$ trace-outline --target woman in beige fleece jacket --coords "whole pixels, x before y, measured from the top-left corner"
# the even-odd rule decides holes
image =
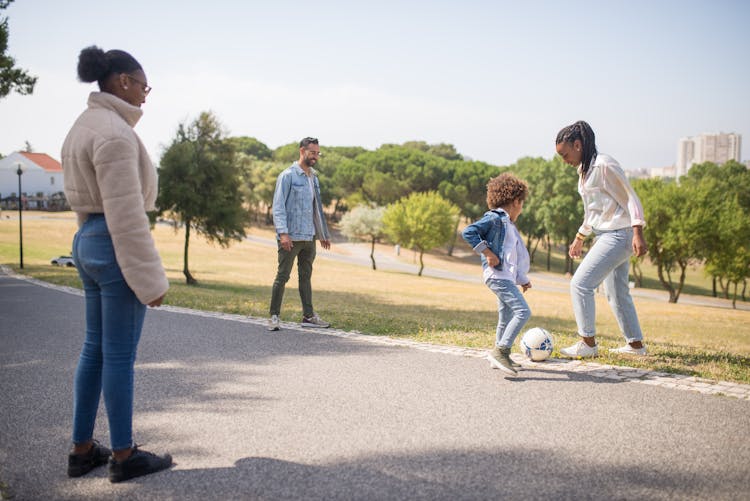
[[[109,479],[116,482],[165,469],[172,464],[170,455],[159,456],[137,448],[132,439],[133,389],[134,363],[147,306],[160,307],[169,285],[151,234],[147,211],[154,210],[157,193],[157,176],[145,148],[133,129],[142,114],[140,107],[151,89],[141,65],[128,53],[117,50],[104,51],[95,46],[83,50],[79,56],[78,75],[82,82],[98,82],[100,92],[91,92],[88,107],[79,117],[66,137],[62,151],[65,195],[78,218],[79,229],[73,240],[73,256],[85,291],[86,335],[75,375],[74,391],[73,450],[68,457],[68,475],[78,477],[109,461]],[[103,394],[109,423],[112,451],[92,439],[100,395]]]

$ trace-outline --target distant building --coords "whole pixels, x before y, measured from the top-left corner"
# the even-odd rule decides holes
[[[0,160],[0,201],[8,208],[8,204],[16,205],[18,197],[18,185],[19,177],[17,173],[18,165],[22,165],[21,188],[25,208],[47,209],[60,204],[60,200],[64,201],[63,171],[60,162],[44,153],[14,152]]]
[[[675,178],[676,170],[676,166],[667,166],[663,167],[659,167],[651,168],[649,172],[651,178]]]
[[[650,174],[649,169],[643,168],[636,169],[631,169],[624,171],[629,179],[638,179],[649,178]]]
[[[707,162],[711,162],[720,165],[730,160],[740,162],[741,154],[741,135],[734,133],[721,133],[717,134],[704,134],[697,136],[681,138],[678,143],[676,170],[675,174],[678,178],[686,174],[692,165]]]

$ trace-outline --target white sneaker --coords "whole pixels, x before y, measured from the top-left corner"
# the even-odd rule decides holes
[[[269,319],[267,325],[267,330],[272,331],[278,331],[280,328],[280,320],[278,315],[272,315]]]
[[[302,327],[328,328],[330,325],[329,323],[324,321],[319,317],[316,312],[312,317],[303,317],[301,324]]]
[[[630,344],[626,344],[626,345],[619,348],[609,349],[610,353],[618,354],[631,355],[636,355],[643,356],[647,355],[647,350],[645,346],[643,346],[640,348],[633,348]]]
[[[566,348],[561,349],[560,352],[562,355],[573,358],[583,358],[596,357],[598,354],[598,343],[593,347],[588,346],[584,341],[580,340],[573,345]]]

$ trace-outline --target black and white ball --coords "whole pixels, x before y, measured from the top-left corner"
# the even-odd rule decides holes
[[[545,360],[550,357],[553,350],[553,339],[551,334],[545,329],[538,327],[534,327],[525,332],[520,341],[520,348],[522,353],[531,360],[537,362]]]

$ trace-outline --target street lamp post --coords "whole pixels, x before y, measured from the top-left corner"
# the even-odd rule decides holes
[[[19,246],[20,264],[20,268],[23,269],[24,268],[23,259],[23,243],[22,220],[22,188],[21,179],[23,172],[23,164],[17,162],[18,188],[18,200],[19,222]]]

